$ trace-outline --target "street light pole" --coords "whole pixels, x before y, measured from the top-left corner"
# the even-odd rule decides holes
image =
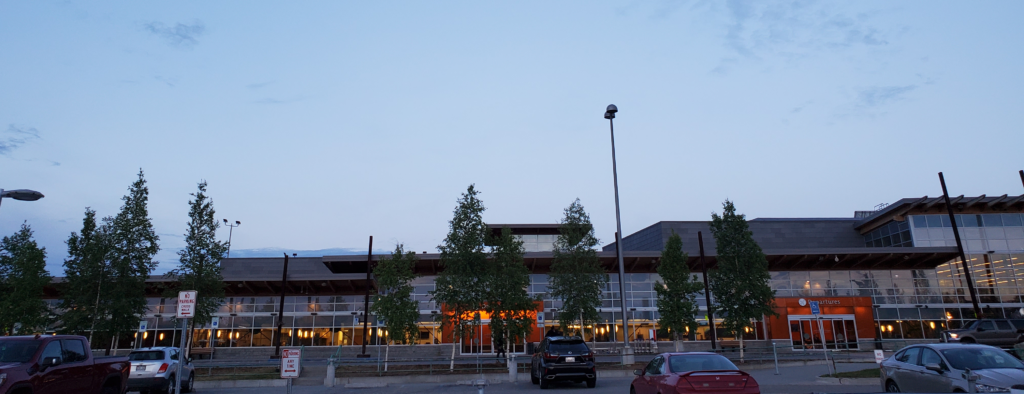
[[[625,278],[624,265],[622,253],[622,237],[618,190],[617,181],[617,169],[615,153],[613,120],[617,111],[617,107],[613,104],[607,106],[604,117],[609,120],[611,140],[611,147],[613,167],[613,180],[615,199],[616,221],[616,246],[619,274],[619,281],[621,310],[623,321],[623,326],[625,330],[623,339],[622,360],[622,365],[630,365],[635,362],[634,353],[627,338],[628,332],[628,319],[626,315]]]
[[[280,300],[278,315],[277,329],[275,333],[275,353],[273,358],[280,358],[280,348],[283,325],[283,314],[285,293],[287,288],[287,276],[289,257],[287,253],[284,253],[284,260]],[[292,253],[294,257],[296,254]]]
[[[227,252],[227,257],[229,258],[230,256],[231,242],[233,230],[234,227],[236,227],[240,226],[240,221],[235,221],[235,223],[231,225],[227,219],[223,219],[224,224],[230,228],[229,233],[229,240]]]
[[[40,199],[44,197],[44,195],[37,191],[25,189],[7,190],[0,188],[0,201],[1,203],[3,198],[12,198],[16,200],[25,201],[35,201]]]

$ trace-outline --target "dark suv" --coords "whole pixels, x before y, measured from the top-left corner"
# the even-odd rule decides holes
[[[983,319],[973,321],[960,329],[948,330],[943,332],[942,341],[947,342],[976,343],[999,347],[1010,347],[1020,342],[1024,341],[1024,320],[1016,319]]]
[[[583,339],[579,337],[565,337],[556,336],[544,338],[532,356],[531,373],[531,380],[533,384],[540,384],[541,389],[548,389],[549,383],[557,381],[586,382],[588,387],[592,388],[596,386],[596,366],[593,352],[589,348]]]

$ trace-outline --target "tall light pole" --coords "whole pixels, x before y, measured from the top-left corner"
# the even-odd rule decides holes
[[[227,219],[223,219],[224,224],[229,227],[230,227],[229,234],[229,241],[227,253],[227,257],[229,258],[230,256],[231,240],[232,238],[233,228],[236,227],[240,226],[240,221],[235,221],[234,224],[230,224],[228,220]]]
[[[625,276],[622,249],[622,237],[617,180],[617,170],[615,154],[613,118],[618,110],[614,103],[607,106],[604,117],[609,120],[611,139],[611,146],[613,169],[613,179],[615,199],[616,223],[616,246],[619,274],[620,302],[624,331],[622,354],[622,365],[630,365],[635,362],[634,353],[627,338],[628,332],[628,319],[626,315],[626,298],[624,282]]]
[[[25,189],[7,190],[0,188],[0,201],[1,203],[3,198],[11,198],[16,200],[25,201],[35,201],[40,199],[44,197],[44,195],[37,191]]]

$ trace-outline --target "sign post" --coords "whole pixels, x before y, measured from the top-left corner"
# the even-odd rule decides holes
[[[819,333],[820,339],[825,357],[826,365],[830,375],[834,374],[833,373],[831,366],[829,362],[827,345],[825,339],[825,333],[823,329],[823,325],[822,318],[820,314],[820,307],[818,301],[811,301],[809,302],[812,315],[816,316],[818,323]]]
[[[282,352],[280,372],[280,378],[287,379],[286,390],[288,394],[292,392],[293,379],[299,377],[301,368],[300,362],[301,358],[301,349],[283,349]]]
[[[184,349],[187,343],[186,339],[188,335],[188,319],[195,317],[195,311],[197,291],[193,290],[179,291],[176,317],[182,321],[182,334],[179,349],[179,358],[174,379],[170,384],[174,384],[174,394],[180,394],[181,386],[180,388],[182,365],[184,361]]]

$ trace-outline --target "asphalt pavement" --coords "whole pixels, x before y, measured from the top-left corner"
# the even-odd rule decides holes
[[[780,368],[780,375],[775,375],[775,369],[755,370],[749,373],[760,383],[762,393],[770,394],[777,393],[866,393],[879,392],[881,388],[878,384],[865,386],[843,385],[830,385],[817,383],[817,377],[827,373],[826,364],[805,366]],[[394,384],[384,387],[355,389],[339,387],[329,388],[321,386],[294,386],[292,393],[297,394],[355,393],[362,394],[434,393],[442,394],[474,394],[478,392],[475,387],[450,384]],[[588,389],[585,384],[563,384],[555,385],[544,392],[577,392],[581,394],[628,394],[632,378],[599,379],[596,389]],[[203,389],[196,392],[203,394],[282,394],[286,392],[284,387],[267,388]],[[535,390],[540,391],[538,386],[526,382],[515,384],[508,383],[489,385],[483,392],[490,394],[517,393]],[[841,363],[836,366],[840,372],[853,371],[876,367],[875,363]]]

